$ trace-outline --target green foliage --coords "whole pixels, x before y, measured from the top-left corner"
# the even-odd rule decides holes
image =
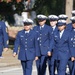
[[[64,13],[65,13],[65,0],[35,0],[34,10],[35,10],[37,14],[42,14],[47,15],[54,14],[58,15]]]

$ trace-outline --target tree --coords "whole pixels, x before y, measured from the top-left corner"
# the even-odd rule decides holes
[[[69,19],[68,20],[68,23],[71,16],[71,12],[73,9],[73,0],[66,0],[66,8],[65,12],[66,10],[66,16],[67,14]]]
[[[43,14],[47,15],[54,14],[58,15],[62,13],[65,13],[65,0],[35,0],[34,10],[35,10],[37,14]]]

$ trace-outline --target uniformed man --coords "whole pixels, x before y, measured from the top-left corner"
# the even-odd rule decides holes
[[[67,29],[71,30],[72,28],[72,24],[71,21],[68,25],[67,23]],[[74,10],[71,12],[72,16],[75,16],[75,10]]]
[[[68,16],[64,14],[61,14],[58,16],[59,20],[65,20],[66,21],[66,25],[67,23]],[[68,27],[67,25],[65,26]]]
[[[67,24],[67,22],[68,16],[64,14],[61,14],[58,16],[59,20],[65,20],[67,25],[66,26],[67,29],[70,30],[70,24]]]
[[[36,33],[32,30],[31,29],[33,22],[31,19],[26,19],[24,22],[24,30],[19,31],[16,38],[14,46],[13,56],[15,57],[18,53],[18,47],[20,47],[18,58],[21,62],[21,63],[23,70],[23,75],[31,75],[32,71],[32,66],[34,58],[36,61],[38,58],[39,53],[38,55],[39,50],[38,52],[39,48],[38,50],[37,36]]]
[[[58,28],[57,27],[58,16],[55,15],[50,15],[48,17],[49,18],[49,22],[51,27],[52,27],[52,35],[54,33],[57,32]],[[57,61],[56,61],[53,63],[55,65],[51,67],[51,66],[49,66],[49,72],[54,73],[57,66]],[[51,60],[52,61],[48,60],[48,64],[51,65],[50,62],[53,62],[54,60]],[[50,67],[52,68],[50,69]],[[51,71],[51,70],[53,70]],[[51,58],[50,58],[51,59]]]
[[[75,10],[74,10],[71,12],[73,17],[74,15],[75,17]]]
[[[71,30],[72,28],[72,24],[71,21],[68,25],[67,23],[67,29]],[[71,12],[72,16],[75,16],[75,10],[74,10]]]
[[[59,17],[59,20],[67,20],[68,18],[68,16],[64,14],[61,14],[57,17]]]
[[[67,29],[70,30],[72,29],[72,23],[70,22],[71,23],[67,24]],[[75,10],[74,10],[71,12],[72,16],[75,16]]]
[[[71,30],[72,26],[70,24],[72,23],[67,24],[67,22],[68,16],[64,14],[61,14],[57,17],[59,17],[59,20],[65,20],[67,25],[66,24],[66,29],[69,30]],[[69,70],[67,73],[69,74]],[[68,67],[68,66],[67,65],[67,67]]]
[[[6,26],[4,22],[0,21],[0,58],[2,58],[3,47],[6,52],[8,49],[8,38]]]
[[[55,34],[54,32],[53,41],[51,42],[54,42],[52,49],[53,48],[52,56],[52,60],[57,61],[59,61],[59,65],[57,70],[58,74],[59,75],[65,75],[66,70],[66,66],[68,62],[68,60],[70,56],[69,52],[70,54],[69,50],[70,52],[69,47],[69,43],[70,45],[69,40],[70,33],[67,29],[66,31],[66,21],[64,20],[58,20],[57,27],[58,25],[58,30]],[[52,61],[51,63],[51,67],[54,66]],[[54,75],[54,73],[50,73],[53,75]],[[51,48],[50,50],[52,50]]]
[[[72,20],[71,22],[67,24],[67,29],[71,31],[72,31],[73,27],[72,26]],[[72,66],[73,64],[71,60],[69,60],[68,66],[69,64],[70,75],[72,71]],[[71,12],[72,16],[75,16],[75,10],[74,10]]]
[[[71,17],[72,27],[70,37],[70,48],[71,56],[71,60],[72,62],[70,64],[70,69],[71,75],[75,75],[75,66],[74,68],[75,62],[74,64],[75,60],[75,16],[73,17]]]
[[[52,27],[53,31],[53,33],[57,31],[57,26],[58,16],[54,15],[50,15],[48,16],[50,25]]]
[[[38,71],[38,75],[45,75],[46,69],[46,64],[49,57],[50,59],[51,53],[49,50],[50,48],[50,43],[51,37],[52,33],[51,35],[52,31],[52,28],[49,26],[45,24],[47,17],[44,15],[37,15],[38,23],[38,25],[34,27],[34,29],[38,36],[38,39],[37,39],[39,43],[40,55],[39,59],[36,61],[37,71]]]
[[[69,24],[67,24],[67,22],[68,16],[64,14],[61,14],[58,16],[59,20],[65,20],[67,25],[66,26],[66,27],[69,31]]]

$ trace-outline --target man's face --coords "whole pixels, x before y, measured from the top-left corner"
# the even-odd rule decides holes
[[[64,25],[60,26],[58,26],[58,30],[60,31],[64,30],[66,26]]]
[[[75,23],[74,24],[73,22],[72,27],[75,28]]]
[[[39,20],[38,22],[40,26],[44,25],[46,21],[46,20],[39,21],[41,20]]]
[[[58,21],[50,21],[50,25],[53,27],[56,26],[57,22]]]
[[[30,30],[32,26],[33,25],[25,25],[24,28],[26,31]]]

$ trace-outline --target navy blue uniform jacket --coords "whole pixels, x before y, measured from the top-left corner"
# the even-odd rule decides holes
[[[29,60],[34,60],[35,56],[38,56],[38,51],[39,53],[38,49],[39,51],[38,46],[36,33],[32,30],[29,30],[31,31],[27,34],[25,34],[25,30],[22,30],[18,32],[15,42],[14,48],[14,52],[16,52],[17,54],[18,50],[18,46],[20,48],[18,58],[20,60],[26,60],[24,61]]]

